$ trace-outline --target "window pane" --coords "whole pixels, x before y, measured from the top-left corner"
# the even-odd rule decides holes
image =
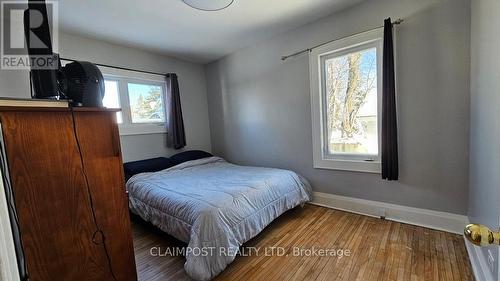
[[[120,102],[118,86],[118,81],[110,80],[105,80],[105,94],[103,100],[103,106],[109,108],[120,108]],[[122,114],[121,112],[117,112],[117,119],[118,123],[122,123],[123,122],[122,118]]]
[[[378,155],[377,78],[377,50],[373,48],[325,60],[324,66],[325,92],[325,103],[327,115],[325,124],[327,133],[326,139],[327,149],[330,154],[363,154]]]
[[[163,103],[162,87],[158,85],[137,84],[133,83],[128,83],[128,91],[131,111],[132,123],[161,123],[165,122]]]

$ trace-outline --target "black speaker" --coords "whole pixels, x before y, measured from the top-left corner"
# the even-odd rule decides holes
[[[32,88],[32,98],[49,98],[57,99],[61,96],[58,87],[58,56],[53,54],[47,10],[44,0],[40,1],[35,1],[29,0],[28,7],[24,12],[24,28],[27,48],[31,63],[30,77]],[[48,65],[40,66],[33,63],[39,60],[46,60],[50,58],[57,61],[52,68],[48,68]]]

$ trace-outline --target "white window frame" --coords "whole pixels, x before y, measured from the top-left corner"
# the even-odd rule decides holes
[[[109,80],[118,81],[118,87],[120,103],[122,114],[123,123],[119,124],[119,131],[120,135],[132,135],[155,134],[162,134],[167,133],[166,127],[164,122],[158,123],[132,123],[132,118],[129,99],[128,88],[128,83],[143,84],[162,86],[163,106],[165,106],[166,84],[163,76],[121,70],[105,67],[99,67],[103,74],[105,80]]]
[[[310,52],[310,87],[312,120],[313,162],[314,168],[323,169],[342,170],[375,173],[381,173],[381,163],[380,159],[381,151],[382,84],[383,70],[382,64],[383,46],[383,29],[378,29],[341,39],[315,49]],[[324,103],[324,90],[325,88],[323,76],[322,62],[326,59],[333,56],[335,57],[361,50],[375,48],[377,49],[377,84],[378,138],[379,150],[377,156],[340,154],[331,155],[328,151],[325,140],[325,135],[327,133],[324,115],[326,114],[326,109]]]

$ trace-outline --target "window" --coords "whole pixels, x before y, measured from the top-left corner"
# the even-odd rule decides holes
[[[157,77],[151,77],[140,74],[135,74],[134,77],[126,76],[131,74],[118,73],[117,70],[111,70],[106,68],[102,68],[105,80],[105,95],[103,101],[104,106],[110,108],[122,108],[121,112],[117,113],[117,120],[119,124],[119,130],[121,135],[164,133],[166,132],[165,125],[165,109],[164,105],[165,89],[165,82]]]
[[[372,172],[380,172],[380,118],[382,65],[382,39],[383,35],[381,30],[376,30],[336,41],[313,51],[310,58],[311,72],[311,89],[312,107],[314,163],[315,168],[320,168]]]
[[[131,112],[131,119],[132,123],[164,123],[165,121],[163,102],[163,96],[162,94],[163,90],[161,86],[144,84],[128,83],[129,100]]]
[[[103,106],[109,108],[120,108],[120,98],[118,86],[118,81],[114,80],[105,80],[105,95],[102,102],[103,102]],[[122,125],[123,121],[122,112],[117,112],[117,122]]]

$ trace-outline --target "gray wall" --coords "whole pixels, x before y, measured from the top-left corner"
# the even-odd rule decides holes
[[[207,66],[206,70],[213,153],[219,154],[236,163],[292,169],[308,178],[316,191],[410,206],[463,214],[467,213],[468,191],[468,170],[470,79],[470,0],[370,0],[359,5],[237,52]],[[329,40],[352,34],[381,25],[384,18],[390,16],[394,19],[400,17],[405,18],[405,23],[397,28],[397,77],[399,84],[400,159],[401,178],[399,182],[384,182],[375,174],[313,169],[312,156],[311,118],[309,87],[308,57],[304,56],[282,62],[280,56]]]
[[[62,57],[78,59],[107,64],[141,69],[160,72],[176,72],[179,77],[181,100],[187,138],[188,149],[193,149],[211,150],[205,75],[203,66],[165,56],[150,53],[66,33],[60,33],[59,50]],[[147,135],[122,136],[121,141],[124,161],[128,161],[172,154],[176,152],[166,148],[165,143],[166,134],[151,134]],[[30,98],[28,71],[0,70],[0,96]]]
[[[472,4],[471,51],[471,126],[470,151],[470,186],[469,217],[471,222],[486,224],[493,229],[498,229],[500,224],[500,131],[498,115],[500,107],[500,39],[498,31],[500,24],[500,2],[496,0],[473,0]],[[494,253],[494,257],[498,257],[498,247],[491,247],[490,250]],[[487,256],[487,249],[483,247],[483,253]],[[495,276],[499,274],[497,265]]]

